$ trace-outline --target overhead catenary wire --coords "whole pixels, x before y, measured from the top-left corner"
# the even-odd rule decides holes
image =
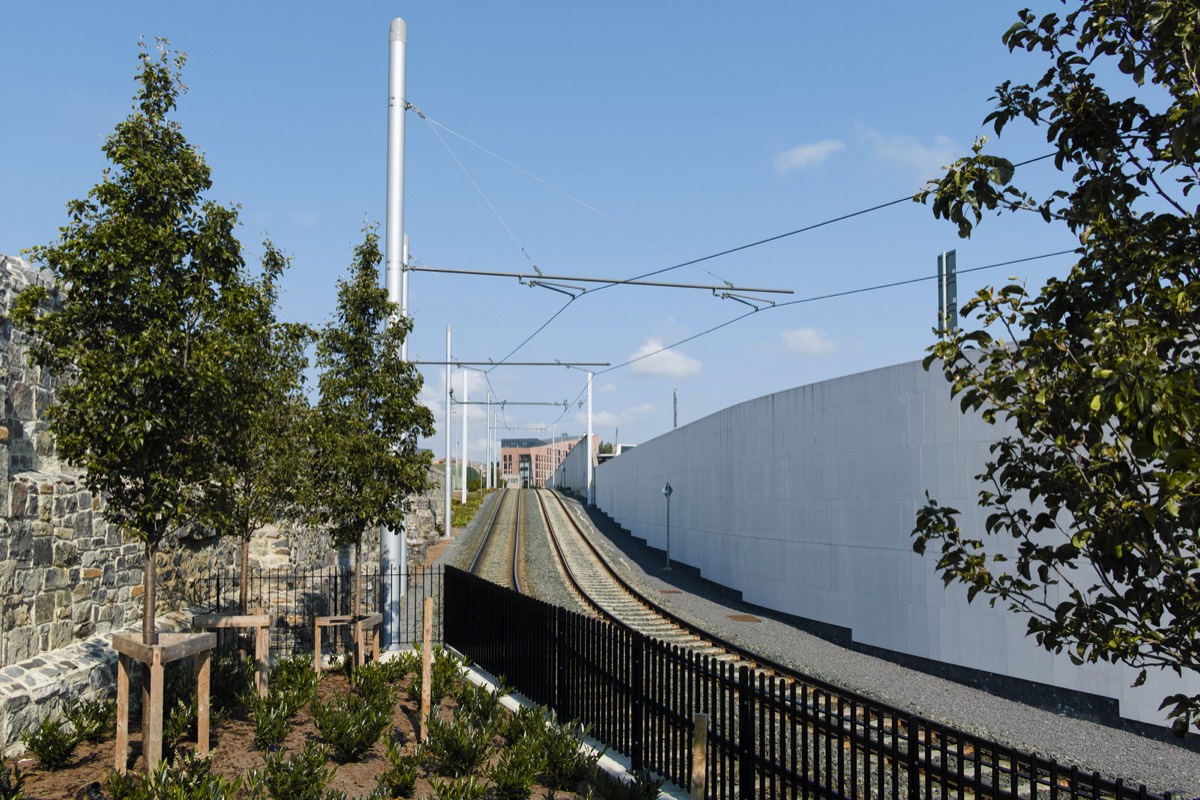
[[[757,313],[814,302],[934,280],[939,277],[934,274],[808,297],[779,303],[775,305],[753,309],[717,325],[648,353],[643,354],[595,373],[603,374],[617,370],[720,330]],[[957,271],[959,275],[1075,253],[1075,249],[1071,249],[1005,261]]]
[[[758,313],[826,300],[936,280],[939,276],[932,274],[818,295],[797,299],[747,311],[723,322],[652,351],[593,373],[600,375],[618,370],[709,335],[732,325]],[[1038,255],[1006,260],[976,267],[958,270],[957,274],[961,275],[1076,253],[1076,249],[1067,249]],[[571,406],[578,404],[586,391],[585,388],[569,403],[555,420],[548,425],[553,426],[567,414]]]
[[[719,251],[711,254],[645,273],[620,281],[601,285],[586,293],[592,295],[602,290],[662,274],[673,270],[747,250],[878,211],[907,202],[914,202],[916,194],[881,203],[804,226],[797,229]],[[577,298],[574,298],[556,312],[552,317],[541,325],[505,357],[510,358],[523,348],[561,314],[570,303]],[[1055,153],[1048,153],[1012,164],[1014,169],[1054,157]],[[784,307],[802,302],[798,300],[779,304],[771,307]],[[763,309],[755,309],[738,318],[744,317]],[[616,366],[604,371],[612,371]],[[653,354],[645,354],[643,358]]]
[[[678,258],[684,257],[677,252],[647,235],[544,179],[529,170],[498,154],[438,121],[431,118],[410,103],[407,106],[432,128],[439,128],[495,159],[602,218],[626,230],[651,245]],[[716,279],[725,283],[726,279],[701,266],[697,268]],[[443,138],[439,134],[438,139],[449,149]]]

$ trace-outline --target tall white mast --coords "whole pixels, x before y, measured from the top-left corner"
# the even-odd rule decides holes
[[[389,60],[385,250],[386,282],[389,300],[399,305],[401,301],[401,287],[404,189],[403,185],[404,151],[406,41],[406,22],[399,17],[391,21],[389,32]],[[390,649],[398,649],[400,636],[400,603],[406,588],[407,554],[406,531],[403,522],[398,531],[387,529],[380,532],[380,562],[387,579],[383,581],[382,594],[385,633]],[[407,356],[402,348],[402,357]]]

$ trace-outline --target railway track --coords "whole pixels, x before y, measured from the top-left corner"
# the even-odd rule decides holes
[[[919,792],[964,800],[978,798],[1020,799],[1058,791],[1070,797],[1113,797],[1113,793],[1099,791],[1084,778],[1073,793],[1063,781],[1068,770],[1052,765],[1047,771],[1035,768],[1013,751],[1011,756],[981,741],[976,748],[973,737],[962,738],[940,726],[910,728],[908,715],[892,715],[866,700],[745,651],[686,622],[652,602],[619,576],[575,519],[557,492],[538,488],[535,495],[563,573],[581,604],[598,616],[708,659],[712,669],[731,674],[743,665],[753,668],[769,688],[759,701],[771,709],[756,733],[791,747],[794,765],[797,741],[808,751],[805,760],[815,772],[809,787],[843,796],[848,783],[859,784],[860,796],[893,796],[894,783],[903,779],[899,768],[916,769]],[[807,717],[803,732],[796,729],[796,709],[803,707]],[[849,750],[849,762],[833,758],[835,748]],[[706,705],[721,706],[729,702],[727,697],[715,697]],[[771,776],[765,796],[775,796],[775,778]],[[754,780],[760,789],[767,789],[760,776]]]
[[[753,665],[753,660],[742,658],[654,604],[622,580],[599,552],[567,509],[561,498],[551,490],[535,490],[551,541],[562,571],[582,605],[601,617],[627,626],[671,645],[689,649],[701,656],[709,656],[739,665]]]
[[[492,515],[478,549],[469,567],[468,571],[494,583],[523,593],[520,577],[520,546],[522,515],[522,490],[504,489]]]

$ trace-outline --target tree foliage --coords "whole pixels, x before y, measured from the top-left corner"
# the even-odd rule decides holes
[[[133,110],[102,146],[111,166],[86,198],[68,203],[69,220],[55,244],[32,248],[31,259],[53,273],[54,289],[33,288],[21,294],[13,316],[35,336],[32,358],[65,378],[47,415],[60,456],[84,470],[88,489],[105,496],[105,517],[146,545],[143,633],[146,642],[155,642],[155,553],[166,534],[228,507],[233,480],[230,448],[245,427],[238,415],[238,372],[230,369],[248,329],[258,325],[252,287],[245,278],[240,246],[233,234],[237,209],[202,199],[211,186],[210,170],[199,151],[189,144],[171,115],[184,88],[180,78],[185,59],[160,40],[156,54],[142,45]],[[60,308],[46,302],[61,292],[66,294]]]
[[[361,541],[366,530],[379,526],[401,529],[409,494],[426,489],[431,455],[417,448],[417,437],[433,435],[433,416],[429,409],[417,402],[423,379],[414,366],[400,357],[400,347],[411,328],[411,321],[402,317],[379,283],[380,250],[377,231],[367,228],[362,243],[355,248],[350,277],[338,281],[337,316],[319,334],[315,361],[320,370],[318,402],[314,412],[312,442],[314,450],[309,485],[311,493],[308,503],[313,521],[329,530],[335,544],[356,546],[355,614],[360,611]]]
[[[304,372],[309,363],[304,351],[314,334],[306,325],[279,322],[275,315],[278,296],[278,281],[288,266],[288,259],[269,241],[265,241],[261,276],[251,283],[251,309],[256,323],[243,327],[230,368],[237,373],[236,382],[241,388],[235,400],[239,407],[233,410],[246,425],[231,445],[234,476],[229,509],[219,509],[218,517],[209,523],[239,538],[241,571],[239,602],[241,613],[248,613],[249,546],[253,532],[282,518],[297,518],[310,452],[307,423],[310,410],[303,388]]]
[[[1060,14],[1036,15],[1026,9],[1003,38],[1009,49],[1043,56],[1050,64],[1036,84],[1002,83],[988,118],[998,136],[1012,122],[1043,128],[1064,188],[1037,197],[1012,185],[1013,164],[984,152],[984,140],[918,197],[968,236],[986,212],[1037,213],[1050,224],[1065,225],[1079,237],[1078,260],[1067,277],[1052,279],[1035,294],[1019,284],[983,290],[962,308],[984,327],[948,335],[925,362],[940,361],[962,407],[1015,430],[993,445],[979,502],[988,512],[983,536],[959,528],[956,510],[931,501],[918,514],[914,548],[940,547],[938,568],[947,584],[958,582],[1028,617],[1028,630],[1043,647],[1082,662],[1123,662],[1141,670],[1160,666],[1179,672],[1200,670],[1200,455],[1195,437],[1200,417],[1200,288],[1196,281],[1200,241],[1195,194],[1200,133],[1200,28],[1194,4],[1169,0],[1082,0]],[[1198,719],[1200,697],[1177,694],[1162,701],[1180,734]],[[989,536],[1013,542],[1016,558],[1008,562]]]

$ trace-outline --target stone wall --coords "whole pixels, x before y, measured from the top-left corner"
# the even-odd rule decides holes
[[[13,744],[26,724],[58,709],[72,693],[88,696],[111,689],[113,653],[109,644],[112,631],[140,626],[143,594],[144,547],[125,539],[118,527],[104,520],[104,499],[88,492],[80,472],[58,461],[43,413],[53,399],[56,377],[27,363],[28,338],[11,324],[10,313],[15,296],[28,285],[50,285],[46,277],[21,260],[0,255],[0,405],[0,519],[0,751]],[[159,611],[167,616],[191,604],[195,579],[239,563],[239,541],[194,529],[165,542],[159,557]],[[308,530],[272,526],[257,533],[251,543],[251,566],[274,568],[296,565],[307,568],[350,563],[350,552],[333,548],[325,534]],[[431,491],[411,498],[408,531],[411,563],[422,564],[427,545],[438,539],[444,512],[440,473],[433,470]],[[364,564],[369,570],[378,564],[378,532],[363,539]],[[176,628],[179,620],[163,619],[164,629]]]

